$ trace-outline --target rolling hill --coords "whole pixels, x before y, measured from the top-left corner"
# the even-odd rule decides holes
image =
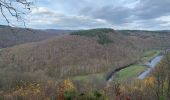
[[[30,42],[40,41],[51,37],[56,36],[67,34],[70,32],[66,30],[41,30],[20,28],[18,28],[7,26],[0,25],[0,48],[4,48],[9,47],[16,45],[25,43]]]
[[[161,31],[153,31],[137,30],[118,30],[117,32],[120,34],[124,35],[129,40],[137,47],[141,49],[166,49],[170,47],[170,42],[169,44],[170,38],[170,31],[167,30],[163,31],[165,30]]]
[[[55,37],[45,40],[38,42],[27,43],[9,48],[3,49],[0,53],[0,66],[1,70],[3,70],[21,73],[26,72],[32,73],[41,72],[46,76],[51,77],[60,78],[78,75],[84,75],[93,73],[97,73],[111,71],[114,69],[118,68],[133,62],[137,60],[140,54],[135,46],[125,37],[119,34],[112,29],[94,29],[90,30],[86,30],[74,32],[69,35],[59,37]]]

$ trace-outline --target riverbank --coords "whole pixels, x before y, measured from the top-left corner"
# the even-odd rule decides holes
[[[150,50],[145,52],[144,53],[140,60],[135,63],[132,64],[121,68],[117,70],[115,70],[110,74],[109,79],[107,77],[108,82],[112,81],[114,76],[114,80],[121,82],[124,81],[128,81],[136,79],[140,79],[138,78],[142,73],[143,77],[142,75],[141,78],[145,78],[148,74],[144,75],[143,73],[147,71],[149,72],[151,72],[147,70],[150,69],[151,71],[150,66],[155,66],[156,60],[157,62],[157,60],[154,59],[155,57],[160,56],[161,52],[162,51],[156,50]],[[152,61],[153,59],[154,61]],[[154,62],[155,62],[154,64],[153,62]]]
[[[120,82],[124,81],[125,80],[132,80],[136,79],[136,78],[139,74],[140,72],[144,72],[147,68],[147,66],[141,65],[133,65],[129,67],[124,69],[120,70],[118,74],[117,72],[117,76],[116,74],[117,77],[116,80]]]
[[[137,79],[144,79],[150,74],[151,70],[153,70],[160,61],[162,60],[163,56],[164,55],[159,55],[161,56],[157,56],[149,62],[148,63],[149,68],[137,77],[139,78]]]

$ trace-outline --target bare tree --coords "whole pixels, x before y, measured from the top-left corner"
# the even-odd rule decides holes
[[[27,0],[0,0],[0,12],[1,14],[4,18],[8,24],[9,25],[11,25],[8,15],[12,15],[11,16],[16,18],[18,22],[19,21],[22,21],[25,27],[25,21],[23,19],[23,15],[25,15],[27,11],[30,11],[30,9],[32,2],[31,2]]]

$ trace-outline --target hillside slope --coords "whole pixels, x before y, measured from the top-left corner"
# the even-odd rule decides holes
[[[18,46],[13,47],[11,48],[3,49],[0,53],[0,68],[2,69],[20,72],[31,72],[36,73],[36,72],[41,70],[45,75],[58,78],[79,75],[109,71],[110,71],[116,68],[121,67],[128,64],[133,62],[138,58],[139,54],[138,49],[134,47],[130,41],[129,41],[124,37],[119,34],[117,34],[114,30],[104,31],[102,30],[104,29],[97,29],[97,32],[93,30],[84,31],[85,33],[90,31],[90,35],[94,33],[98,35],[86,36],[82,35],[73,33],[70,35],[59,37],[55,37],[44,41],[32,43],[25,44]],[[101,36],[97,34],[103,34],[105,38],[99,37]],[[110,42],[107,41],[108,38]],[[77,32],[80,33],[82,32]]]
[[[0,25],[0,48],[4,48],[16,45],[25,43],[29,42],[33,42],[43,40],[54,36],[63,35],[69,33],[69,31],[59,30],[41,30],[29,29],[21,28],[17,28],[6,26]]]
[[[170,47],[170,42],[169,44],[170,38],[170,32],[168,31],[151,31],[135,30],[121,30],[117,31],[117,32],[123,35],[127,38],[137,47],[142,49],[146,48],[147,49],[166,49]]]

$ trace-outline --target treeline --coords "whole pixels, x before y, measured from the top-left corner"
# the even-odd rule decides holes
[[[154,71],[154,75],[156,79],[156,84],[157,82],[156,86],[157,98],[160,100],[166,100],[170,99],[170,52],[168,51],[166,51],[165,54],[166,54],[161,62]]]
[[[85,91],[82,92],[78,91],[77,87],[74,84],[70,79],[66,79],[64,80],[59,82],[52,80],[45,81],[44,83],[32,82],[20,81],[20,84],[13,88],[9,91],[1,91],[0,94],[0,99],[3,100],[106,100],[107,98],[102,89],[100,90],[93,90],[89,89],[86,87],[82,87],[80,88],[84,88]]]
[[[152,75],[143,80],[136,80],[132,82],[124,83],[119,83],[115,81],[106,86],[106,85],[102,87],[98,88],[96,88],[92,87],[92,83],[83,83],[85,84],[80,86],[82,87],[78,87],[77,83],[69,79],[61,80],[63,81],[48,80],[39,82],[37,81],[31,81],[21,80],[11,88],[10,89],[9,91],[1,89],[0,94],[0,98],[3,100],[8,100],[6,99],[15,100],[44,100],[94,100],[169,100],[170,93],[169,90],[169,80],[169,76],[164,75],[166,74],[168,75],[168,73],[163,73],[159,70],[155,70],[155,74]],[[159,69],[160,66],[156,67]]]

